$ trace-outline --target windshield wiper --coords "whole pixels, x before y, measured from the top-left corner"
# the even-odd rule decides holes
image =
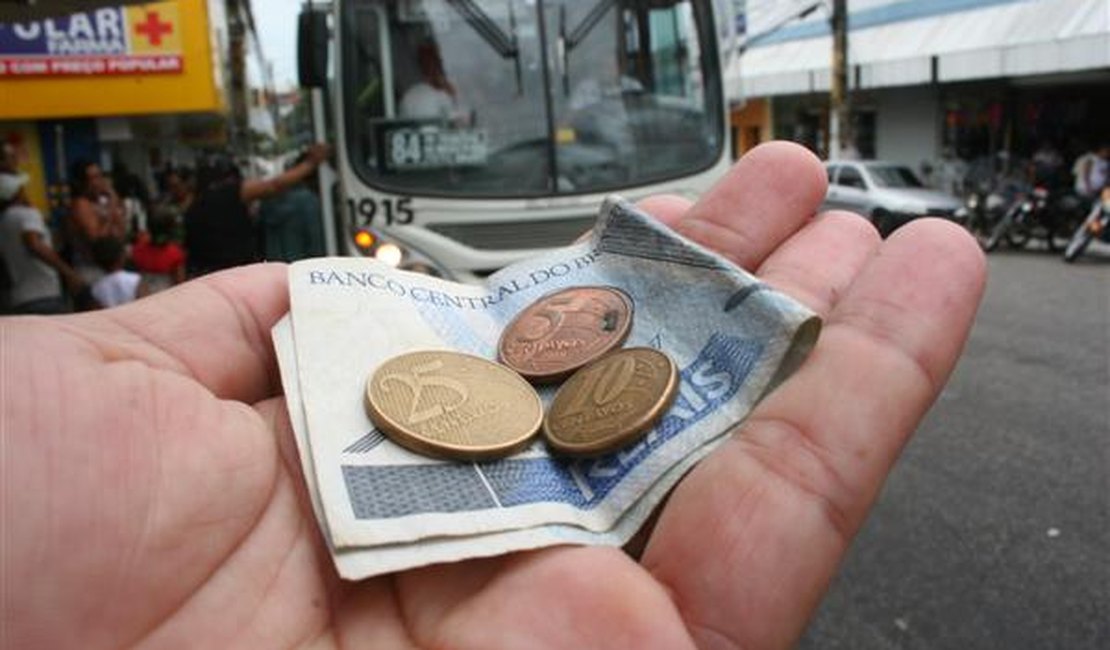
[[[564,91],[564,95],[569,95],[570,90],[569,67],[569,53],[582,42],[601,20],[611,7],[616,4],[616,0],[600,0],[568,35],[566,28],[566,5],[560,5],[560,20],[559,51],[560,63],[562,68],[561,73]]]
[[[472,0],[447,0],[448,3],[487,44],[504,59],[514,59],[518,92],[523,93],[522,76],[519,48],[516,37],[515,17],[510,3],[510,21],[512,29],[512,34],[506,34],[496,22],[479,6]]]
[[[600,0],[580,22],[572,31],[569,35],[563,34],[567,49],[571,50],[581,43],[589,33],[600,21],[604,15],[616,2],[616,0]]]

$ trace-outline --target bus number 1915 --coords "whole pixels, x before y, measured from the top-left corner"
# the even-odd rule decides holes
[[[375,199],[370,197],[365,197],[358,199],[348,198],[347,202],[352,221],[356,227],[369,227],[375,224],[375,220],[381,217],[384,221],[384,226],[411,224],[414,219],[414,212],[411,206],[412,197]]]

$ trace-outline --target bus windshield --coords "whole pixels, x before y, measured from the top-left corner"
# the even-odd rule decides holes
[[[350,0],[342,10],[342,71],[347,155],[358,174],[371,186],[399,193],[456,197],[528,197],[608,191],[679,177],[710,167],[718,158],[723,144],[723,101],[709,2],[688,0]]]

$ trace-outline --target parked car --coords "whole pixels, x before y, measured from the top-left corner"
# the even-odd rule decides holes
[[[909,167],[895,163],[871,160],[867,161],[829,161],[825,165],[828,176],[828,191],[822,209],[843,209],[853,211],[869,218],[884,237],[900,226],[913,219],[925,216],[945,218],[962,224],[967,218],[966,209],[959,198],[941,191],[927,188]]]

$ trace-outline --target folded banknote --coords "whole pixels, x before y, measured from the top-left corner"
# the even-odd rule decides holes
[[[318,518],[345,577],[367,576],[366,552],[408,557],[421,546],[432,562],[474,556],[460,551],[472,546],[509,550],[559,543],[623,543],[684,471],[747,415],[759,398],[798,366],[816,339],[820,323],[808,309],[772,289],[718,255],[681,237],[621,200],[606,201],[590,240],[505,268],[479,285],[464,285],[401,271],[367,259],[329,258],[300,261],[290,267],[291,315],[274,330],[289,407]],[[474,463],[437,460],[414,454],[392,443],[369,421],[363,402],[367,377],[386,359],[415,349],[454,349],[493,359],[502,328],[522,309],[547,293],[568,287],[617,286],[634,300],[633,326],[627,345],[651,346],[665,351],[681,369],[677,401],[640,443],[598,458],[572,460],[550,455],[541,442],[502,460]],[[546,404],[554,389],[540,389]]]

